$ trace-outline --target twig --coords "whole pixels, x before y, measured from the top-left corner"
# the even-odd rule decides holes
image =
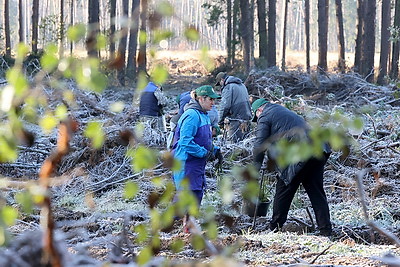
[[[201,236],[203,238],[205,245],[206,248],[211,255],[217,255],[218,253],[218,251],[214,245],[206,238],[202,235],[200,226],[197,224],[192,216],[189,216],[187,223],[187,226],[191,234],[193,234]]]
[[[317,259],[322,255],[326,253],[334,244],[333,242],[332,244],[331,244],[316,256],[310,263],[310,264],[314,264]]]
[[[362,182],[362,179],[366,172],[366,169],[363,169],[357,173],[357,178],[356,180],[359,193],[362,206],[363,210],[363,214],[368,226],[370,226],[371,230],[373,229],[375,230],[382,235],[387,237],[392,243],[398,247],[400,247],[400,239],[398,238],[393,234],[381,228],[372,221],[369,218],[368,209],[367,207],[365,193]]]

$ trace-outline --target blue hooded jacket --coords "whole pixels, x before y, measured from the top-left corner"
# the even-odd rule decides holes
[[[187,108],[180,118],[177,126],[175,132],[173,151],[175,159],[179,160],[181,163],[181,169],[173,172],[173,177],[176,188],[180,190],[182,180],[186,177],[190,180],[190,190],[203,190],[205,183],[205,169],[207,158],[206,159],[207,152],[212,149],[212,136],[210,119],[206,111],[205,112],[196,100],[192,99],[187,105]]]

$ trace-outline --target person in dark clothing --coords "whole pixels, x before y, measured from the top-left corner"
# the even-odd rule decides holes
[[[229,128],[229,134],[228,138],[235,142],[242,140],[248,132],[251,118],[252,117],[251,110],[251,105],[250,105],[248,92],[246,87],[243,83],[241,79],[233,76],[229,76],[224,72],[220,72],[216,77],[216,86],[221,86],[221,102],[219,106],[219,124],[224,126],[228,120]]]
[[[279,178],[276,185],[276,190],[273,203],[273,214],[270,223],[270,230],[280,229],[286,221],[291,203],[298,188],[301,183],[310,199],[316,218],[319,231],[321,235],[330,236],[332,231],[329,208],[326,195],[323,186],[323,180],[324,166],[328,158],[331,151],[328,145],[324,145],[323,152],[323,158],[312,157],[304,162],[290,165],[282,170],[276,165],[279,174]],[[308,140],[308,136],[309,126],[302,117],[280,105],[270,103],[262,98],[253,102],[252,109],[254,114],[253,121],[257,121],[256,138],[254,146],[254,161],[255,165],[259,170],[264,159],[266,143],[273,143],[281,138],[286,138],[289,140]],[[269,152],[268,156],[274,157]]]
[[[158,127],[162,132],[166,132],[166,127],[165,118],[163,112],[163,107],[167,105],[167,100],[160,87],[159,87],[152,82],[149,82],[143,90],[141,94],[139,108],[139,113],[144,121],[149,121],[152,127],[153,128]]]

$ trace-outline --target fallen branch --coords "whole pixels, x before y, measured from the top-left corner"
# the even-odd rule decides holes
[[[387,237],[392,243],[398,247],[400,247],[400,239],[398,238],[393,234],[388,231],[383,229],[377,225],[372,221],[369,219],[368,210],[366,202],[365,192],[363,187],[362,180],[363,177],[367,171],[365,170],[367,169],[363,169],[357,173],[356,180],[362,206],[364,218],[366,219],[367,224],[371,229],[376,231],[382,235]]]

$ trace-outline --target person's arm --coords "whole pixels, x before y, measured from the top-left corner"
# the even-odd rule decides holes
[[[183,114],[184,118],[180,127],[180,137],[179,142],[183,149],[189,154],[195,157],[202,158],[206,156],[208,151],[205,147],[201,146],[194,142],[194,137],[198,130],[200,122],[200,117],[195,110],[189,110]]]
[[[256,133],[256,138],[253,149],[254,163],[258,171],[260,169],[264,159],[266,150],[265,143],[267,141],[271,134],[271,129],[270,124],[267,120],[263,120],[261,117],[257,126]]]
[[[165,106],[167,105],[167,99],[163,92],[162,92],[160,88],[158,88],[154,91],[154,95],[158,101],[158,105]]]
[[[232,103],[232,86],[228,86],[225,86],[221,94],[221,101],[219,105],[218,115],[219,119],[219,124],[223,123],[224,119],[229,115]]]

